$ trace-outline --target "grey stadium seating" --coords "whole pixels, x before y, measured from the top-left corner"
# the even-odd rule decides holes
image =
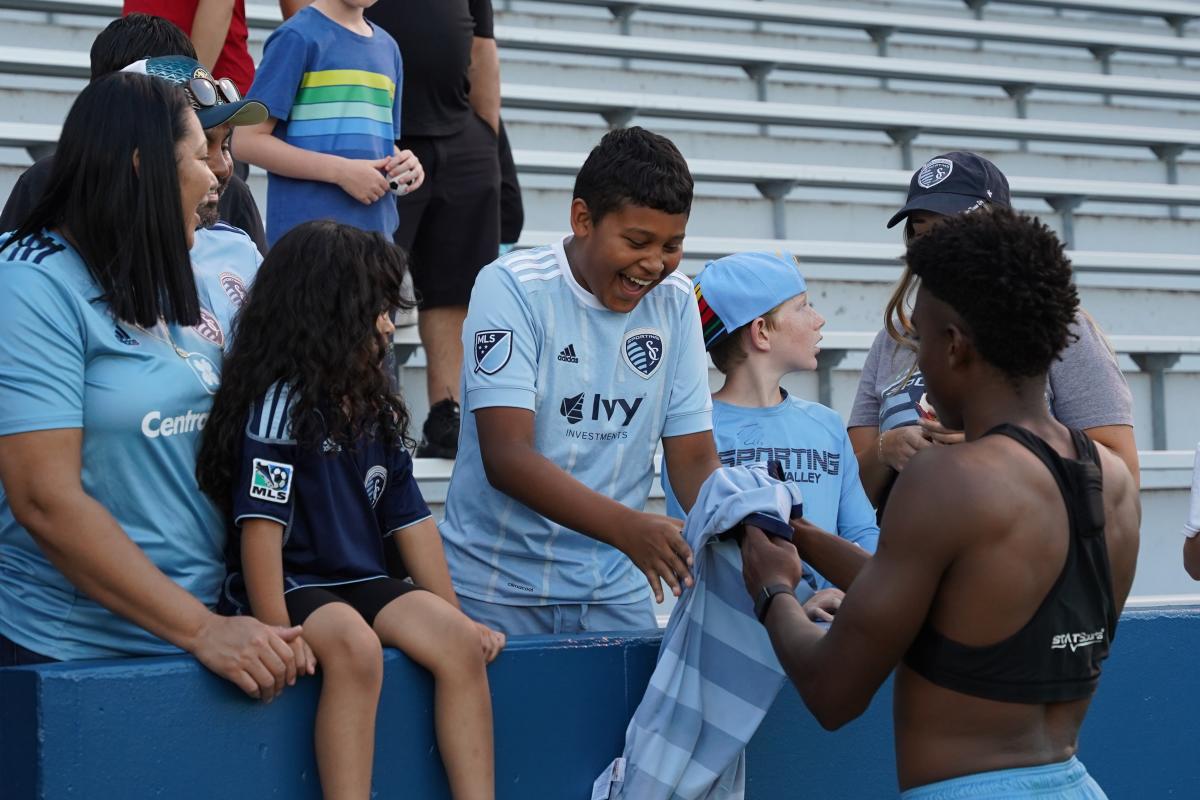
[[[1084,303],[1109,335],[1135,395],[1138,442],[1143,452],[1146,551],[1178,550],[1167,529],[1173,528],[1189,449],[1200,439],[1200,417],[1189,412],[1200,398],[1200,330],[1194,322],[1200,279],[1200,3],[1176,0],[493,0],[504,73],[505,116],[524,190],[527,229],[517,246],[545,244],[564,228],[573,172],[608,125],[636,122],[661,131],[680,145],[698,181],[683,269],[692,274],[707,259],[740,249],[787,249],[797,254],[828,324],[820,371],[788,385],[847,412],[863,357],[899,268],[900,235],[882,224],[902,200],[911,168],[938,151],[973,148],[996,161],[1009,175],[1017,207],[1044,215],[1070,245]],[[119,11],[120,0],[0,0],[0,91],[9,101],[0,117],[0,192],[29,158],[52,149],[61,117],[87,73],[86,50],[95,31]],[[409,328],[397,333],[415,419],[423,418],[423,356]],[[248,7],[253,52],[280,19],[274,3],[259,0]],[[449,464],[418,462],[417,474],[435,504],[449,474]],[[1165,568],[1139,566],[1140,593],[1154,580],[1178,593]],[[263,175],[255,170],[250,183],[262,200]]]

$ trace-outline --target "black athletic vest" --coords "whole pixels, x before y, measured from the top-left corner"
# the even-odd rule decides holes
[[[981,698],[1020,703],[1045,703],[1077,700],[1090,696],[1098,683],[1102,661],[1107,658],[1118,620],[1114,600],[1104,530],[1105,522],[1100,461],[1094,444],[1079,430],[1070,431],[1079,460],[1063,458],[1041,439],[1023,428],[1003,423],[984,435],[1003,434],[1025,446],[1045,464],[1057,483],[1066,506],[1070,536],[1068,552],[1062,572],[1033,616],[1017,633],[998,643],[980,647],[966,646],[944,637],[927,620],[905,657],[905,663],[916,672],[939,686]]]

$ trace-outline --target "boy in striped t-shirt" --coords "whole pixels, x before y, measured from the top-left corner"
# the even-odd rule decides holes
[[[270,245],[302,221],[327,218],[392,237],[398,223],[397,209],[389,194],[389,180],[405,191],[417,188],[425,177],[419,161],[410,151],[400,151],[395,144],[400,135],[400,90],[403,75],[400,49],[389,34],[363,18],[363,0],[317,0],[280,26],[268,39],[249,97],[266,104],[271,117],[259,125],[240,128],[232,143],[237,157],[269,171],[266,229]]]

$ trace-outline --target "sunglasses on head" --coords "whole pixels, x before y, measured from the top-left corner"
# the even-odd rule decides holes
[[[222,104],[239,102],[242,98],[238,89],[230,78],[221,78],[215,81],[204,77],[193,77],[186,85],[195,105],[199,108],[208,108]]]

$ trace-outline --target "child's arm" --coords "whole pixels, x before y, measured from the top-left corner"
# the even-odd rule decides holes
[[[716,453],[712,430],[678,436],[664,437],[662,441],[667,472],[672,490],[685,513],[690,511],[705,480],[721,465]]]
[[[402,561],[415,583],[437,595],[458,609],[459,603],[451,581],[439,531],[431,516],[414,524],[396,531],[392,534]]]
[[[660,581],[665,580],[677,597],[681,592],[681,583],[691,587],[692,552],[681,535],[682,523],[666,516],[635,511],[581,483],[539,452],[534,441],[534,412],[525,409],[506,407],[486,407],[474,411],[484,469],[490,485],[552,521],[606,543],[624,552],[645,575],[659,603],[664,599]]]
[[[351,159],[296,147],[274,136],[273,132],[278,120],[272,117],[257,125],[237,127],[233,135],[233,151],[236,158],[261,167],[269,172],[286,177],[335,184],[357,201],[368,205],[382,198],[389,190],[384,171],[392,166],[393,156],[375,160]]]
[[[223,48],[231,23],[235,4],[234,0],[199,0],[190,30],[190,36],[197,53],[197,60],[212,72]]]
[[[416,584],[442,598],[456,608],[461,608],[451,581],[439,531],[432,517],[428,517],[393,533],[401,559]],[[505,646],[506,638],[502,632],[492,630],[482,623],[476,622],[486,662],[490,663]]]
[[[283,592],[282,547],[283,526],[274,520],[261,518],[246,518],[242,525],[241,536],[241,556],[245,583],[253,615],[266,624],[288,627],[290,623]],[[315,672],[316,658],[302,636],[297,636],[290,644],[296,659],[297,673],[310,675]]]

